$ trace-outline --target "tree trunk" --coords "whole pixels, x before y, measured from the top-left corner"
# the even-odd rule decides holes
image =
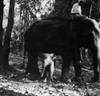
[[[9,12],[8,19],[8,23],[6,32],[4,42],[4,44],[1,50],[0,51],[0,64],[4,67],[6,68],[9,67],[9,63],[8,62],[9,60],[8,59],[10,50],[10,46],[11,32],[13,27],[14,21],[14,12],[15,0],[10,0]]]
[[[2,36],[3,34],[2,35],[3,31],[2,23],[3,21],[3,9],[4,7],[3,0],[0,0],[0,51],[2,47]]]
[[[89,14],[89,18],[91,18],[92,8],[92,3],[90,9]]]

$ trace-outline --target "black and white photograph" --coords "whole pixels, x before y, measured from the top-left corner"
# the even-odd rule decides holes
[[[100,0],[0,0],[0,96],[100,96],[100,38]]]

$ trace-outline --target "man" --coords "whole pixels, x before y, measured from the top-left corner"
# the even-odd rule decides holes
[[[81,6],[84,2],[83,1],[79,1],[73,5],[71,11],[72,20],[75,16],[79,16],[82,15],[82,11]]]

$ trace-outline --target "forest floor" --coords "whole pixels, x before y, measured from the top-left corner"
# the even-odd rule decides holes
[[[24,76],[25,70],[18,70],[18,66],[19,67],[21,63],[22,65],[23,58],[19,55],[17,55],[11,54],[9,60],[10,65],[17,70],[15,71],[9,71],[1,72],[0,75],[0,96],[100,96],[100,78],[97,83],[92,83],[90,78],[93,76],[93,70],[83,69],[82,76],[81,76],[79,81],[77,82],[71,81],[71,80],[74,76],[74,71],[73,66],[71,66],[69,74],[67,77],[69,79],[66,79],[66,83],[62,83],[57,81],[55,81],[51,83],[46,83],[42,81],[35,81],[31,80],[28,78]],[[54,78],[59,78],[61,73],[61,67],[60,69],[57,65],[54,74]]]

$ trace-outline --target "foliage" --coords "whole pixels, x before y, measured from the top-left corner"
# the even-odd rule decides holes
[[[24,33],[29,26],[35,21],[38,19],[44,18],[48,16],[50,13],[50,12],[54,10],[53,4],[55,0],[16,0],[16,2],[17,8],[15,5],[15,22],[12,33],[11,40],[11,49],[17,50],[21,50],[23,48],[23,37]],[[19,49],[20,47],[21,49]]]
[[[23,36],[24,38],[23,34],[24,36],[23,32],[19,32],[19,30],[18,26],[14,26],[13,30],[12,31],[11,39],[10,46],[11,52],[16,53],[21,52],[23,49]]]
[[[70,12],[72,5],[78,0],[56,0],[55,6],[54,7],[55,9],[52,14],[56,16],[65,17],[67,16],[67,18],[70,14]]]

